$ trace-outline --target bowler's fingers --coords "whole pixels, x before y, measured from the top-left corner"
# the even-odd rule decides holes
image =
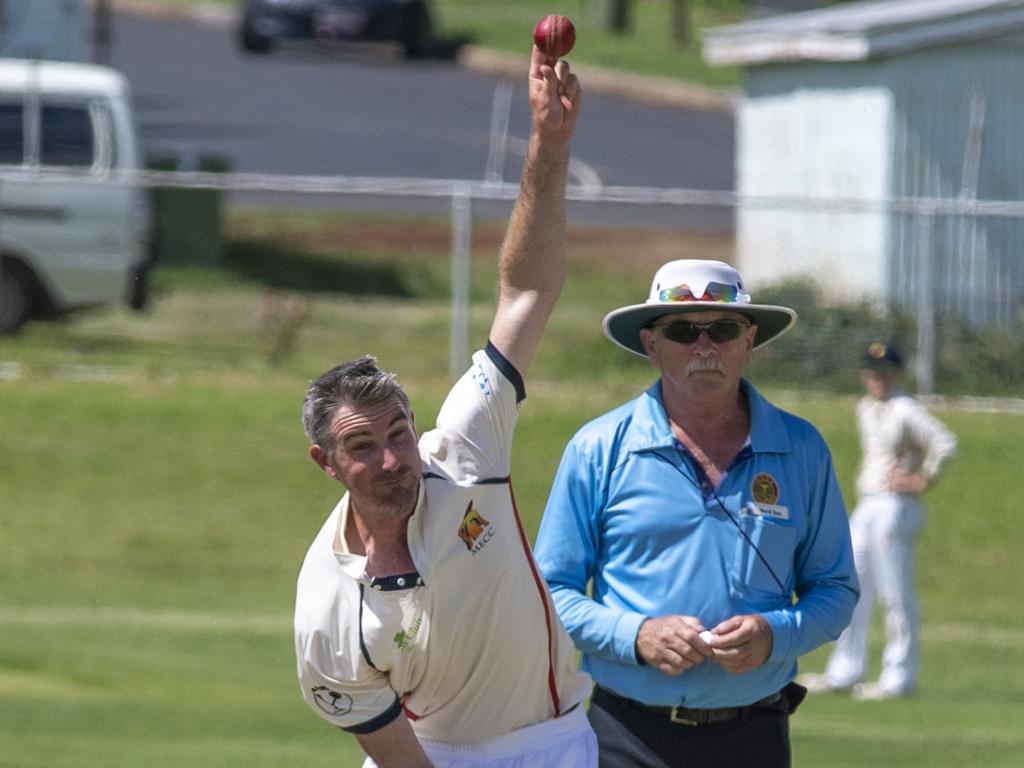
[[[555,67],[558,60],[545,54],[534,44],[531,51],[530,74],[530,79],[542,79],[541,69],[544,67],[551,68]]]
[[[565,109],[572,110],[577,102],[580,94],[580,88],[578,79],[571,71],[569,62],[564,59],[558,59],[546,56],[534,45],[531,56],[530,73],[530,81],[537,87],[544,86],[550,93],[552,97],[556,96],[560,98]]]
[[[579,81],[576,75],[570,72],[568,63],[561,59],[555,69],[558,86],[558,91],[563,107],[567,113],[571,113],[578,108],[581,92]]]

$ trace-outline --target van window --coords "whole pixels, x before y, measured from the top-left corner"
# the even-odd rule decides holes
[[[94,149],[94,135],[91,117],[88,106],[44,105],[41,111],[40,165],[74,166],[89,167],[93,165]]]
[[[24,154],[23,125],[23,109],[22,104],[0,103],[0,164],[11,165],[22,165]]]

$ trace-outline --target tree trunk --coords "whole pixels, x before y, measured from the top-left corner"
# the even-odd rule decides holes
[[[629,30],[630,22],[631,0],[606,0],[606,21],[608,30],[614,33],[620,34]]]
[[[690,34],[689,11],[687,0],[672,0],[671,5],[671,27],[672,43],[675,48],[686,48],[690,41]]]

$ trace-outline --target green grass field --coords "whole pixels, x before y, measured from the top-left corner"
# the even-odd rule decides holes
[[[340,493],[308,460],[297,413],[306,381],[339,360],[370,351],[402,375],[422,423],[429,423],[448,384],[447,246],[443,223],[308,219],[286,222],[258,212],[232,218],[228,267],[218,271],[160,269],[155,305],[142,317],[116,309],[90,312],[56,324],[31,324],[20,337],[0,339],[0,766],[26,768],[359,766],[361,757],[354,739],[327,726],[305,708],[295,679],[290,620],[295,575],[308,543]],[[930,520],[921,544],[920,581],[925,622],[922,690],[914,700],[864,704],[833,696],[810,698],[792,722],[796,766],[1018,766],[1024,750],[1024,615],[1016,601],[1015,575],[1024,526],[1011,475],[1024,465],[1024,416],[942,410],[961,442],[961,457],[929,496]],[[583,421],[641,390],[652,378],[645,365],[603,340],[598,322],[606,310],[644,295],[652,264],[663,261],[667,240],[656,233],[590,233],[570,237],[570,279],[528,379],[530,397],[517,434],[514,473],[518,498],[532,534],[564,442]],[[852,398],[797,390],[769,392],[778,402],[815,422],[830,442],[848,501],[856,459]],[[485,341],[499,228],[482,224],[474,234],[473,342]],[[288,334],[268,317],[267,282],[290,274],[293,288],[276,298],[306,301],[308,317]],[[723,244],[697,238],[671,246],[678,255],[715,252]],[[805,659],[804,669],[821,669],[825,649]],[[646,254],[628,265],[613,255],[624,252]],[[335,279],[333,293],[307,290]]]

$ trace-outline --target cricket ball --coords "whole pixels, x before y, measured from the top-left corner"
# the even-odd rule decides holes
[[[565,15],[549,14],[539,20],[533,31],[533,38],[537,47],[542,53],[551,58],[559,58],[569,53],[575,44],[575,29],[573,24]]]

